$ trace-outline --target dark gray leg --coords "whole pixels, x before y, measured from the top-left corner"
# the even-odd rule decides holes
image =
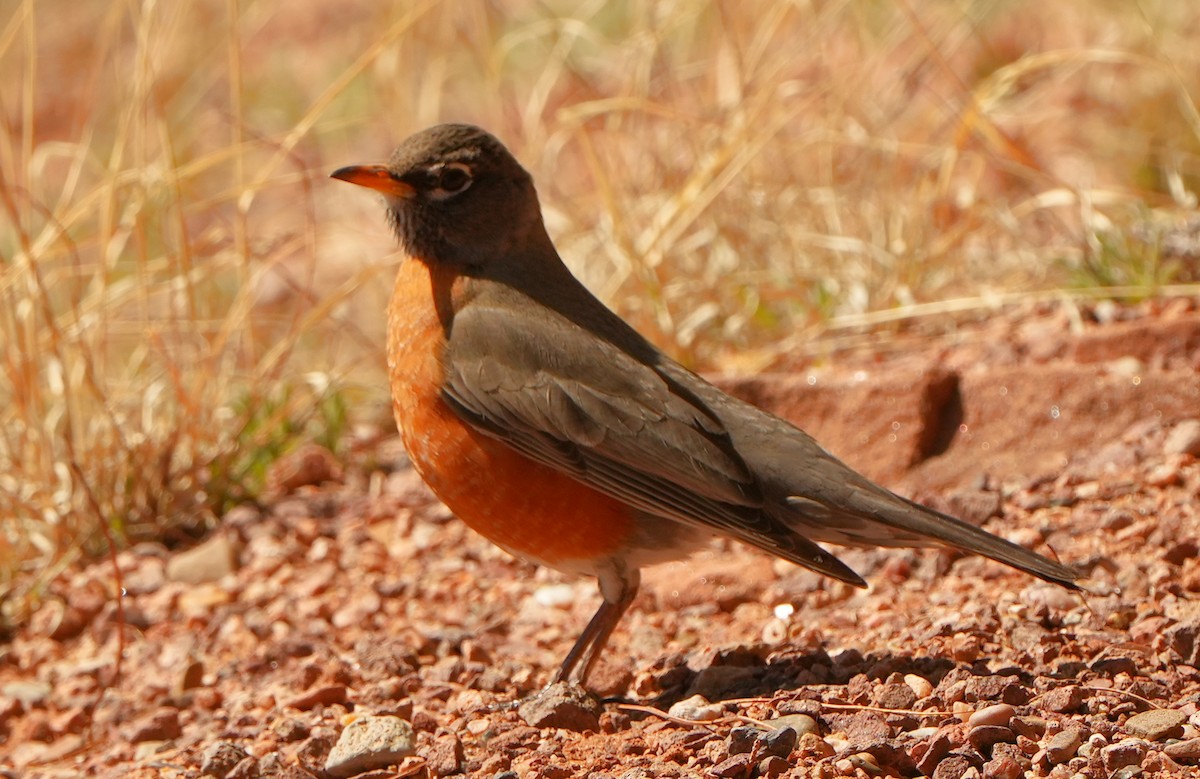
[[[640,582],[640,572],[636,570],[624,571],[618,576],[600,582],[601,593],[604,599],[596,612],[552,679],[551,685],[563,681],[583,687],[589,670],[602,651],[610,636],[635,598]]]

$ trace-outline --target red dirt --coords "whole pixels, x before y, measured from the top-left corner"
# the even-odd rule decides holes
[[[1134,776],[1194,776],[1200,761],[1200,561],[1200,444],[1186,435],[1200,414],[1200,314],[1194,301],[1123,308],[1057,306],[1003,313],[978,322],[907,323],[833,350],[822,371],[801,359],[779,367],[781,374],[726,381],[726,387],[795,419],[836,453],[877,479],[1022,543],[1087,567],[1099,593],[1080,598],[984,560],[936,551],[846,551],[842,557],[873,584],[863,593],[726,542],[692,560],[648,570],[643,590],[592,678],[596,691],[654,708],[606,703],[595,730],[531,729],[516,711],[487,708],[532,693],[544,683],[597,604],[594,586],[517,562],[468,531],[427,493],[391,439],[339,465],[310,450],[279,466],[275,486],[292,491],[260,507],[236,508],[213,538],[187,553],[147,543],[121,553],[126,625],[117,625],[111,567],[100,561],[65,572],[33,621],[14,634],[0,657],[0,760],[14,776],[322,776],[334,743],[351,719],[394,714],[415,730],[415,755],[371,776],[699,776]],[[107,687],[120,629],[126,638],[122,678]],[[674,709],[695,722],[660,713],[698,693],[707,701]],[[802,733],[794,740],[770,721],[787,715]]]

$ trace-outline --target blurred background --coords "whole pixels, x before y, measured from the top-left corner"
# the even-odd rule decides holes
[[[1195,196],[1200,168],[1200,4],[1165,0],[740,2],[736,3],[480,0],[383,3],[298,0],[3,0],[0,15],[0,592],[5,620],[21,621],[30,598],[63,567],[117,543],[190,534],[210,526],[229,506],[260,496],[271,463],[303,442],[319,442],[336,453],[391,425],[384,372],[383,313],[397,256],[379,204],[370,194],[326,178],[339,165],[383,161],[405,135],[440,121],[476,122],[499,136],[534,174],[551,234],[568,264],[598,295],[674,356],[697,370],[757,371],[841,328],[1065,296],[1131,298],[1196,293],[1200,235]]]

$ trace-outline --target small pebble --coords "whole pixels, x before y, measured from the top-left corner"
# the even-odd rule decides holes
[[[933,692],[933,685],[923,677],[912,673],[904,675],[903,679],[904,683],[912,689],[918,700],[929,697]]]
[[[698,694],[677,702],[671,706],[668,712],[670,716],[682,719],[697,721],[712,721],[718,719],[724,715],[724,706],[711,703],[705,698]]]
[[[1008,724],[1018,734],[1034,741],[1040,740],[1045,734],[1047,726],[1046,720],[1039,717],[1029,716],[1013,717]]]
[[[1162,749],[1166,755],[1174,760],[1182,760],[1191,762],[1200,761],[1200,738],[1193,738],[1168,744]]]
[[[859,769],[871,776],[881,775],[883,772],[876,759],[871,753],[865,752],[860,752],[850,756],[849,760],[851,764],[855,769]]]
[[[1141,776],[1145,773],[1139,765],[1130,765],[1112,774],[1108,779],[1133,779]],[[1076,779],[1076,777],[1071,778]]]
[[[961,744],[954,730],[948,729],[939,729],[938,733],[926,742],[915,745],[910,755],[916,760],[916,766],[923,774],[928,775],[932,774],[943,759],[950,753],[952,749]]]
[[[269,772],[264,773],[260,764],[256,757],[249,755],[243,759],[227,774],[225,779],[258,779],[263,776],[273,776],[278,774]]]
[[[982,725],[972,728],[967,735],[967,739],[973,748],[982,753],[988,753],[996,743],[1015,743],[1016,736],[1011,729],[1000,725]]]
[[[1144,480],[1149,486],[1163,488],[1175,485],[1182,481],[1182,463],[1177,460],[1173,459],[1152,468],[1145,476]]]
[[[1134,766],[1139,766],[1147,750],[1147,743],[1138,739],[1128,739],[1109,745],[1101,749],[1101,758],[1105,769],[1110,775],[1123,768]]]
[[[801,737],[798,742],[797,748],[803,754],[811,758],[820,759],[826,758],[835,754],[834,748],[827,742],[818,735],[814,733],[808,733]]]
[[[563,682],[559,682],[548,687],[536,695],[521,702],[517,710],[519,715],[531,726],[537,728],[561,728],[577,732],[599,730],[600,705],[596,699],[581,689]]]
[[[798,732],[790,726],[784,726],[775,729],[761,736],[763,755],[787,758],[798,741]]]
[[[1016,712],[1013,706],[1001,703],[982,708],[974,712],[968,719],[968,724],[974,727],[983,726],[1008,726]]]
[[[710,775],[718,777],[732,777],[745,776],[751,765],[749,754],[738,754],[729,757],[709,770]]]
[[[1042,704],[1044,708],[1057,713],[1070,713],[1079,709],[1085,700],[1082,690],[1076,684],[1047,691],[1042,698]]]
[[[224,779],[247,755],[246,751],[240,746],[232,742],[219,740],[209,745],[203,752],[200,775],[204,777],[211,777],[215,779]]]
[[[163,707],[137,721],[127,739],[132,743],[155,742],[178,738],[182,732],[178,711],[167,707]]]
[[[790,769],[791,765],[786,759],[776,756],[770,756],[762,760],[758,765],[758,775],[770,779],[774,777],[780,776]]]
[[[819,727],[815,719],[808,715],[802,714],[788,714],[768,721],[767,724],[774,729],[789,728],[795,731],[798,737],[802,737],[806,734],[815,734],[819,735]]]
[[[1168,454],[1186,454],[1200,457],[1200,420],[1194,419],[1187,419],[1178,422],[1168,433],[1163,444],[1164,452]]]
[[[1083,740],[1083,732],[1075,727],[1060,732],[1049,738],[1042,747],[1051,763],[1056,764],[1065,762],[1074,756]]]
[[[1103,734],[1095,733],[1088,737],[1088,739],[1078,748],[1077,753],[1080,757],[1091,759],[1093,755],[1106,746],[1108,741]]]
[[[437,736],[432,744],[422,754],[427,769],[433,776],[444,777],[458,775],[463,772],[464,758],[464,752],[461,740],[455,734],[450,733]]]
[[[175,554],[167,561],[166,574],[168,579],[189,584],[212,583],[237,570],[239,564],[237,546],[231,538],[222,534],[217,534],[193,548]]]
[[[1008,756],[1001,756],[994,759],[987,763],[984,769],[984,776],[988,779],[1023,779],[1025,772],[1024,768],[1014,759]]]
[[[556,583],[543,585],[534,591],[533,598],[539,605],[552,608],[565,608],[575,603],[578,599],[575,586],[568,583]]]
[[[948,756],[938,764],[932,775],[933,779],[965,779],[970,771],[976,771],[975,776],[979,776],[971,758],[962,754],[955,753]]]
[[[747,753],[751,751],[762,732],[757,728],[749,726],[741,726],[732,728],[727,739],[727,750],[728,754],[733,755]]]
[[[1176,737],[1182,734],[1182,728],[1188,717],[1182,712],[1172,709],[1152,709],[1130,717],[1124,724],[1124,729],[1129,735],[1153,741],[1159,741],[1169,737]]]
[[[413,728],[409,722],[393,716],[368,716],[353,721],[344,729],[329,754],[325,767],[326,772],[335,777],[349,777],[372,769],[385,767],[398,762],[405,757],[415,755],[415,738]]]

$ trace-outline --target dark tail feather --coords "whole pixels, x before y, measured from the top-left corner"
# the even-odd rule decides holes
[[[958,519],[899,496],[858,477],[861,481],[834,496],[826,494],[823,500],[798,496],[787,499],[788,513],[781,521],[793,526],[797,532],[814,540],[854,546],[912,547],[943,545],[984,556],[1072,590],[1085,590],[1076,581],[1082,577],[1081,572],[1017,545]]]
[[[1081,572],[1069,566],[1059,563],[949,515],[934,510],[890,492],[881,489],[879,493],[856,491],[855,509],[863,514],[884,525],[931,539],[941,544],[978,554],[1008,565],[1042,579],[1073,590],[1083,589],[1076,581],[1083,577]]]

